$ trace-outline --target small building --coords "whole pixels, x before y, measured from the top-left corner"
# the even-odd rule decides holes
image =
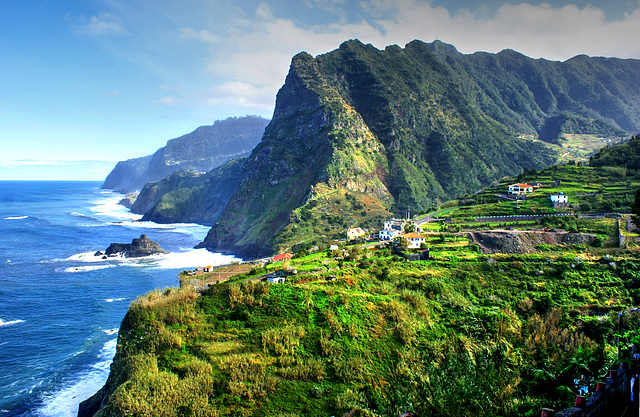
[[[421,244],[425,242],[425,237],[417,233],[411,232],[413,233],[409,233],[402,235],[401,236],[401,237],[407,240],[409,249],[415,249],[420,248]]]
[[[533,186],[528,184],[520,183],[515,183],[517,184],[512,184],[508,186],[508,194],[514,195],[518,195],[525,194],[533,192]]]
[[[347,236],[348,240],[353,240],[355,239],[366,235],[366,232],[362,229],[358,227],[350,227],[347,232]]]
[[[393,219],[385,222],[383,229],[379,231],[378,236],[379,240],[391,240],[403,233],[406,222],[405,220]]]
[[[331,245],[329,248],[329,250],[333,251],[335,250],[339,250],[339,246],[334,244],[335,245]]]
[[[289,260],[292,258],[293,258],[293,254],[289,253],[282,253],[284,254],[277,255],[271,258],[273,262],[277,262]]]
[[[563,204],[568,203],[568,196],[562,193],[560,194],[554,195],[550,195],[550,199],[553,204]]]
[[[214,267],[210,265],[208,266],[203,267],[203,272],[208,273],[208,272],[212,272],[214,268]]]
[[[284,277],[276,276],[269,276],[268,278],[267,276],[267,281],[274,284],[283,283],[285,283],[286,279]]]
[[[381,240],[391,240],[396,237],[400,234],[400,231],[391,229],[383,229],[379,231],[378,238]]]

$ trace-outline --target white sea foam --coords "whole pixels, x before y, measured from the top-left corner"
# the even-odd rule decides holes
[[[210,252],[205,249],[195,249],[185,252],[175,252],[164,255],[155,263],[155,267],[169,269],[194,268],[199,266],[216,265],[220,265],[242,260],[233,256]]]
[[[175,228],[169,224],[161,224],[153,222],[145,221],[122,221],[120,222],[113,222],[108,225],[117,225],[130,228],[135,228],[156,229],[165,229],[169,230]]]
[[[24,322],[24,320],[12,320],[4,321],[4,320],[0,318],[0,327],[12,325]]]
[[[105,343],[97,357],[96,363],[90,366],[90,368],[80,374],[76,380],[60,390],[55,392],[43,395],[43,405],[40,409],[36,410],[36,415],[44,417],[73,417],[77,416],[78,404],[97,392],[103,386],[107,379],[111,363],[116,351],[117,338],[115,338]]]
[[[62,260],[63,261],[74,261],[79,262],[90,263],[110,261],[125,261],[129,259],[121,255],[110,256],[105,259],[102,258],[106,255],[95,255],[96,252],[85,252],[83,253],[76,254]],[[59,259],[56,259],[54,261],[62,261]]]
[[[104,333],[108,335],[113,335],[118,333],[119,329],[120,328],[115,328],[113,329],[103,330]]]
[[[125,196],[112,192],[108,192],[109,198],[101,199],[95,202],[93,207],[90,208],[91,211],[101,216],[105,216],[125,221],[142,219],[142,215],[135,214],[125,207],[117,203]]]
[[[8,220],[20,220],[28,218],[30,216],[26,216],[26,215],[24,216],[18,216],[6,217],[3,219]]]
[[[69,212],[69,216],[70,215],[74,217],[79,217],[92,218],[89,216],[87,216],[83,214],[75,212]]]
[[[93,271],[98,270],[115,267],[117,265],[111,264],[107,264],[105,265],[89,265],[73,267],[68,267],[63,269],[62,272],[67,273],[76,273]]]
[[[122,298],[117,298],[113,299],[109,298],[110,299],[105,299],[105,302],[109,303],[123,301],[126,299],[124,298],[120,297]]]

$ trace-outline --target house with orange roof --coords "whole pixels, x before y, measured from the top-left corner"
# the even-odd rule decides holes
[[[407,240],[409,249],[417,249],[421,247],[421,244],[425,242],[425,237],[417,233],[413,232],[409,233],[407,233],[403,235],[401,235],[401,237]]]
[[[274,256],[271,258],[273,262],[276,262],[290,260],[293,256],[293,254],[289,253],[285,253],[278,255]]]
[[[515,183],[517,184],[512,184],[508,186],[508,193],[512,195],[519,195],[533,192],[533,186],[528,184],[520,183]]]

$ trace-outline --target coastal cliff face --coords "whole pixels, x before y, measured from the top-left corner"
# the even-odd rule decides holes
[[[212,126],[203,126],[190,133],[168,141],[166,146],[161,148],[152,155],[119,162],[114,169],[107,177],[101,188],[110,189],[124,194],[141,189],[149,182],[161,180],[173,172],[180,170],[193,170],[199,172],[207,172],[222,165],[232,159],[248,156],[252,150],[261,138],[268,120],[257,116],[247,116],[238,118],[233,117],[220,121],[216,121]]]
[[[147,183],[131,208],[134,213],[144,214],[142,221],[152,221],[158,223],[195,223],[207,225],[212,225],[219,217],[230,199],[237,191],[242,179],[243,167],[247,158],[238,158],[230,161],[220,167],[214,169],[205,174],[194,171],[179,171],[172,174],[160,181]]]

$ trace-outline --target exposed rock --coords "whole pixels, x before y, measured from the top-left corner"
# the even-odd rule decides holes
[[[107,248],[105,252],[107,256],[114,256],[121,253],[124,257],[131,258],[148,256],[156,254],[164,254],[169,252],[165,250],[157,243],[148,238],[145,234],[141,234],[140,238],[134,239],[131,244],[113,243]]]
[[[515,231],[508,231],[472,232],[469,235],[472,241],[478,244],[482,253],[488,254],[493,253],[520,254],[535,253],[539,251],[534,247],[543,244],[555,245],[564,244],[570,245],[577,244],[590,244],[594,239],[594,235],[590,234],[572,233],[568,233],[563,230],[541,232],[527,231]]]
[[[131,207],[136,200],[138,196],[138,192],[132,192],[127,194],[124,198],[120,200],[118,204],[123,206],[127,208],[131,208]]]
[[[105,253],[101,251],[97,251],[94,255],[95,256],[103,256],[104,254]]]

